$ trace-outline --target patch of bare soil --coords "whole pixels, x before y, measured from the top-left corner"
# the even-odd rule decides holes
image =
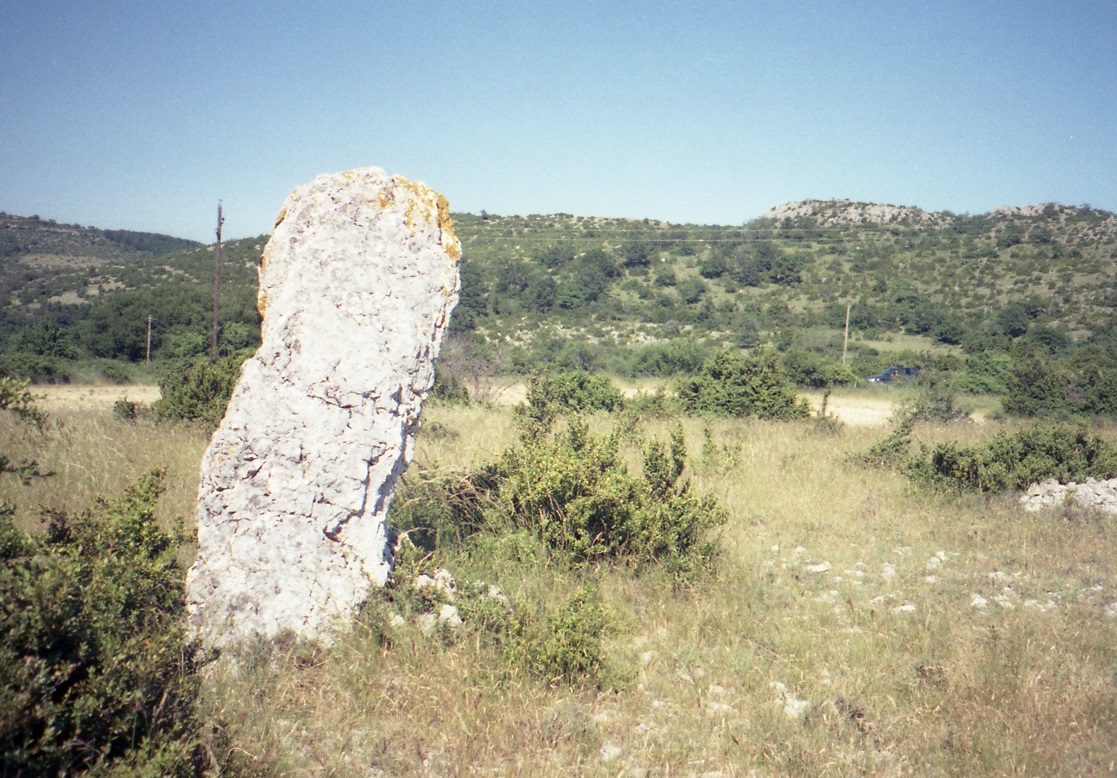
[[[827,407],[827,412],[850,426],[883,426],[890,422],[893,410],[893,399],[885,396],[837,396],[831,395]],[[805,396],[817,412],[821,408],[822,393],[810,393]]]
[[[124,398],[140,403],[152,403],[161,396],[157,385],[38,385],[31,388],[32,393],[38,398],[38,405],[48,413],[54,410],[99,410],[112,407],[115,402]]]

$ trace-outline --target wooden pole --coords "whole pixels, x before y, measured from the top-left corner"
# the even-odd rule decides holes
[[[219,200],[217,216],[215,259],[213,311],[212,330],[211,359],[216,362],[218,355],[218,318],[221,253],[222,227],[224,219],[222,213],[222,205]]]
[[[152,324],[152,316],[149,314],[147,322],[147,332],[146,353],[145,364],[150,365],[151,346]]]
[[[851,303],[847,303],[847,309],[845,321],[845,326],[842,361],[843,367],[847,367],[846,362],[848,344],[850,315]]]

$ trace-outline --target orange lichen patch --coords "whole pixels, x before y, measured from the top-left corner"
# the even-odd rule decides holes
[[[454,231],[453,224],[450,214],[450,209],[448,201],[443,195],[438,194],[438,223],[441,233],[441,242],[448,255],[455,261],[461,261],[461,244]]]
[[[387,208],[395,203],[394,193],[388,190],[381,189],[377,194],[377,198],[379,205],[382,209]]]
[[[257,301],[257,309],[262,319],[265,315],[268,303],[266,294],[262,285],[262,274],[268,262],[269,256],[269,250],[271,245],[269,240],[262,254],[258,271],[258,278],[260,276],[261,284],[258,290]]]
[[[445,197],[421,182],[413,182],[397,174],[392,179],[394,183],[410,191],[412,195],[407,204],[406,222],[409,229],[415,230],[417,216],[428,224],[437,226],[440,231],[440,241],[443,248],[452,259],[459,261],[461,257],[461,245],[454,232],[448,202]]]

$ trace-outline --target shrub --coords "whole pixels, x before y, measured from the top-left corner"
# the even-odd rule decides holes
[[[118,384],[127,384],[131,379],[131,371],[125,364],[108,360],[101,360],[97,366],[102,376],[113,383]]]
[[[644,451],[643,479],[630,476],[618,452],[622,432],[618,427],[608,436],[592,436],[583,422],[574,419],[563,434],[540,431],[524,435],[522,446],[508,449],[491,471],[498,480],[497,511],[505,521],[536,533],[548,547],[574,562],[625,558],[641,563],[656,562],[664,564],[672,574],[684,577],[706,566],[713,555],[713,546],[705,538],[708,530],[725,522],[725,514],[712,498],[695,498],[680,479],[685,463],[686,451],[681,428],[676,428],[668,448],[653,440]]]
[[[1066,400],[1067,380],[1065,376],[1047,357],[1026,357],[1017,361],[1008,381],[1008,393],[1002,403],[1005,412],[1011,415],[1028,416],[1050,416],[1067,415],[1071,409]]]
[[[134,401],[129,400],[125,397],[114,402],[112,410],[114,417],[121,420],[131,422],[136,420],[138,416],[138,404]]]
[[[607,376],[579,371],[564,371],[536,376],[531,381],[527,390],[527,404],[532,405],[550,405],[564,412],[580,413],[598,411],[610,412],[621,409],[624,397]]]
[[[463,382],[453,375],[446,375],[436,370],[435,379],[429,398],[432,401],[449,405],[467,405],[471,404],[471,398],[468,390]]]
[[[184,571],[177,560],[177,539],[157,525],[153,509],[162,484],[161,472],[147,475],[121,498],[79,516],[51,515],[46,534],[30,536],[13,526],[11,511],[0,511],[0,681],[5,702],[0,708],[0,762],[3,774],[58,775],[122,764],[142,765],[149,775],[191,774],[198,724],[194,713],[198,683],[196,653],[184,638]]]
[[[797,385],[814,388],[825,388],[837,385],[852,385],[858,383],[858,378],[854,373],[837,361],[827,359],[814,352],[796,348],[788,349],[779,362],[788,379]]]
[[[244,353],[213,361],[201,356],[185,367],[179,366],[166,372],[159,382],[162,397],[153,405],[157,418],[199,422],[212,429],[216,429],[223,417],[240,373],[240,367],[248,355]]]
[[[982,353],[966,358],[966,371],[954,379],[954,387],[959,391],[981,394],[1005,394],[1008,390],[1008,380],[1012,370],[1012,357],[1002,354]]]
[[[420,469],[413,465],[402,478],[390,506],[388,522],[392,529],[407,535],[413,545],[427,552],[461,545],[463,540],[485,527],[485,511],[492,507],[492,491],[496,488],[493,479],[484,473],[455,473]]]
[[[0,410],[6,410],[10,411],[22,419],[37,424],[40,428],[46,423],[46,414],[35,405],[35,396],[28,390],[29,380],[20,380],[10,377],[0,377]]]
[[[968,408],[957,404],[956,395],[952,387],[943,375],[937,371],[932,370],[922,374],[919,395],[900,403],[896,411],[897,418],[910,418],[914,421],[941,423],[949,423],[970,420],[972,411]]]
[[[1088,477],[1106,479],[1117,476],[1117,448],[1096,436],[1089,435],[1084,428],[1073,430],[1064,426],[1024,430],[1011,435],[1002,432],[980,447],[961,447],[952,442],[938,444],[929,452],[925,450],[908,465],[910,475],[927,483],[983,492],[995,492],[1024,489],[1033,483],[1052,478],[1064,483],[1084,480]]]
[[[1039,427],[1011,434],[999,433],[982,446],[964,447],[952,441],[937,444],[933,447],[921,446],[917,452],[911,451],[911,432],[917,417],[909,415],[901,419],[892,433],[859,458],[862,463],[896,468],[915,481],[930,486],[989,493],[1026,489],[1031,484],[1053,478],[1063,483],[1082,481],[1088,478],[1107,479],[1117,476],[1117,447],[1101,438],[1087,433],[1085,428],[1071,429],[1065,426]]]
[[[541,614],[518,612],[514,619],[506,654],[511,661],[553,683],[557,681],[576,682],[581,680],[604,681],[606,676],[606,656],[603,642],[610,626],[595,586],[585,585],[576,590],[569,598],[547,612]]]
[[[641,346],[632,353],[631,364],[628,374],[632,376],[657,376],[664,377],[682,374],[690,374],[698,371],[709,355],[711,349],[703,342],[691,339],[677,339]]]
[[[806,419],[812,414],[806,401],[796,396],[794,388],[784,376],[775,353],[764,351],[747,356],[731,351],[721,351],[705,361],[698,375],[682,380],[677,388],[681,406],[688,412],[741,417],[754,416],[764,419]]]
[[[56,357],[33,354],[22,352],[13,352],[5,354],[0,354],[0,373],[38,383],[66,383],[70,378],[70,364]]]

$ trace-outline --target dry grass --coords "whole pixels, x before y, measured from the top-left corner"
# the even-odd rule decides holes
[[[197,495],[198,467],[209,436],[193,427],[153,423],[149,420],[126,421],[113,417],[112,404],[127,392],[128,398],[157,397],[155,387],[49,387],[36,389],[34,394],[47,397],[38,404],[47,412],[47,422],[41,431],[9,414],[0,414],[0,440],[5,441],[0,451],[14,461],[35,460],[41,472],[52,474],[22,484],[12,475],[0,476],[0,500],[17,506],[17,520],[27,526],[36,526],[42,508],[75,513],[88,507],[96,498],[116,495],[147,471],[157,468],[167,469],[167,491],[160,502],[160,514],[168,520],[181,516],[192,524]]]
[[[457,576],[483,574],[515,596],[548,598],[583,575],[597,579],[615,626],[608,643],[613,682],[604,688],[549,685],[512,667],[467,625],[457,640],[440,641],[404,629],[387,647],[360,625],[329,651],[289,645],[272,662],[250,652],[235,671],[217,672],[205,706],[229,740],[226,747],[240,765],[279,775],[1011,775],[1110,775],[1117,764],[1117,581],[1117,532],[1113,518],[1025,514],[1011,498],[956,497],[919,492],[893,473],[861,468],[849,460],[884,435],[882,428],[846,426],[836,435],[805,425],[728,421],[711,424],[712,448],[703,455],[703,421],[687,421],[693,488],[717,495],[730,510],[717,571],[685,587],[655,573],[608,567],[573,575],[547,563],[531,569],[479,571],[477,558],[447,558]],[[2,434],[60,474],[27,488],[5,475],[3,496],[26,505],[63,497],[68,506],[115,489],[155,463],[171,468],[173,511],[188,515],[204,440],[188,430],[119,423],[105,411],[67,416],[40,440],[5,420]],[[507,409],[430,407],[417,447],[417,466],[468,469],[490,460],[515,438]],[[921,438],[980,441],[1004,427],[991,423],[924,429]],[[665,438],[670,423],[651,422],[642,433]]]

